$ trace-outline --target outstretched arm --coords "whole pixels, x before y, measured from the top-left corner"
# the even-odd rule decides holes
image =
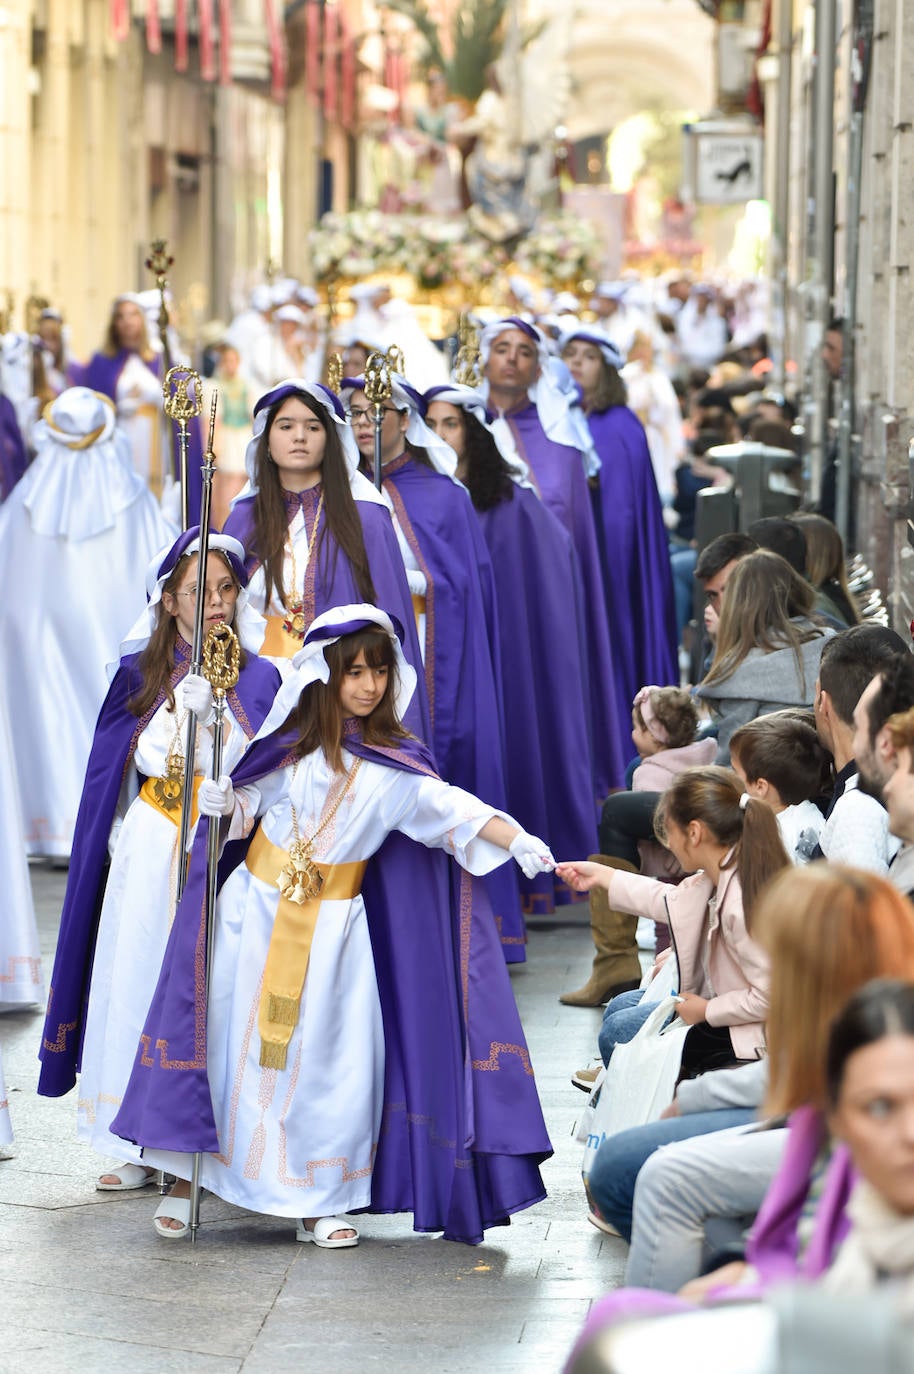
[[[559,878],[575,891],[588,892],[598,886],[608,889],[614,870],[603,864],[586,861],[572,861],[557,864],[555,870]]]

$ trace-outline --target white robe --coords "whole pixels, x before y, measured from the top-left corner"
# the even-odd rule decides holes
[[[0,909],[0,1011],[44,1002],[45,993],[41,965],[39,941],[27,861],[23,825],[13,760],[13,745],[5,701],[0,694],[0,814],[4,820],[0,828],[0,890],[4,894]]]
[[[78,1097],[78,1135],[102,1154],[139,1162],[140,1151],[108,1131],[122,1099],[158,976],[174,914],[177,873],[178,826],[140,796],[134,796],[119,827],[116,819],[113,834],[113,855],[102,908],[92,971]],[[164,702],[140,735],[122,796],[122,806],[136,790],[138,773],[150,778],[163,777],[177,722],[185,716],[182,681],[175,690],[176,714],[169,713]],[[246,747],[247,738],[226,707],[223,770],[230,773]],[[212,760],[212,728],[197,727],[196,772],[209,774]],[[182,752],[187,720],[180,729]]]
[[[242,864],[226,882],[217,905],[214,965],[208,1017],[208,1072],[221,1154],[203,1156],[202,1185],[223,1199],[256,1212],[289,1217],[326,1216],[368,1207],[383,1101],[384,1059],[383,1024],[363,896],[321,902],[296,1026],[293,1030],[285,1070],[260,1068],[257,1017],[264,969],[279,898],[277,888],[258,879]],[[395,828],[429,847],[446,848],[468,871],[482,875],[507,859],[504,850],[476,837],[495,811],[476,798],[441,781],[364,760],[336,815],[315,843],[314,858],[331,864],[368,860]],[[260,815],[265,838],[286,851],[294,840],[290,801],[296,808],[302,838],[313,835],[339,795],[343,782],[318,751],[302,759],[294,775],[291,766],[239,791],[246,813]],[[143,1162],[189,1179],[191,1156],[146,1149]],[[344,751],[344,766],[350,770],[356,760]]]
[[[131,353],[116,382],[116,403],[118,422],[129,439],[134,470],[145,480],[153,494],[159,499],[173,481],[169,443],[169,427],[164,416],[162,382],[136,353]]]
[[[102,498],[95,485],[104,483],[109,464],[91,464],[88,451],[63,459],[50,452],[40,454],[0,509],[0,584],[6,591],[0,603],[0,695],[8,703],[15,761],[28,852],[36,855],[68,856],[96,719],[107,690],[106,664],[117,661],[120,641],[146,604],[145,571],[151,558],[175,537],[153,497],[138,482],[130,503],[112,513],[106,528],[80,538],[81,505],[89,522]],[[38,534],[28,504],[40,502],[44,515],[55,468],[64,468],[73,458],[73,468],[54,515],[66,520],[75,537]],[[76,476],[84,466],[89,475],[82,483]]]

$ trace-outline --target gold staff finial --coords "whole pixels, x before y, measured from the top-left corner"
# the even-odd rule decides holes
[[[341,354],[338,351],[329,355],[327,362],[327,382],[329,387],[334,393],[339,394],[343,373],[343,362]]]
[[[212,626],[207,633],[202,650],[202,674],[211,685],[215,697],[221,699],[237,684],[240,671],[240,646],[236,634],[228,624],[223,622]]]
[[[392,391],[391,373],[392,369],[389,351],[387,354],[376,351],[371,353],[368,358],[365,369],[365,394],[368,401],[377,406],[390,398]]]
[[[453,372],[454,380],[460,384],[478,388],[482,381],[482,372],[480,364],[479,331],[472,323],[468,314],[461,314],[458,323],[458,351],[455,359]]]

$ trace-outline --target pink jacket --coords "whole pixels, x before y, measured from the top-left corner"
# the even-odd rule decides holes
[[[717,753],[717,743],[715,739],[709,738],[695,741],[689,745],[674,749],[664,749],[646,758],[634,771],[632,778],[632,790],[664,792],[681,772],[690,767],[707,765],[713,763]]]
[[[613,870],[608,895],[610,908],[647,917],[669,925],[679,967],[680,990],[710,997],[705,1018],[710,1026],[728,1026],[737,1059],[757,1059],[765,1044],[764,1023],[768,1012],[769,966],[768,956],[750,936],[746,928],[739,877],[735,867],[722,869],[717,890],[717,909],[713,916],[709,904],[714,892],[711,879],[701,870],[674,887],[649,877]]]

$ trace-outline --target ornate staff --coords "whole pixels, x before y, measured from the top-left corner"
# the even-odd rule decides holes
[[[212,481],[216,466],[213,448],[218,392],[214,392],[211,409],[208,445],[202,470],[203,482],[201,500],[197,585],[190,673],[200,675],[204,620],[206,605],[206,592],[205,587],[208,552]],[[196,739],[196,716],[189,710],[186,728],[183,783],[178,853],[177,900],[182,897],[187,877],[187,847],[190,831]]]
[[[383,485],[382,465],[382,440],[381,433],[384,410],[384,402],[390,399],[392,390],[390,353],[373,352],[368,359],[365,371],[365,398],[372,404],[374,412],[374,481],[379,492]]]
[[[479,345],[480,337],[479,331],[471,322],[468,314],[461,314],[458,321],[458,351],[455,359],[453,375],[457,383],[475,388],[479,386],[482,380]]]
[[[151,243],[149,256],[145,261],[145,267],[154,274],[160,297],[160,306],[158,318],[158,325],[166,372],[172,368],[172,361],[168,336],[169,316],[166,300],[167,274],[174,261],[174,257],[168,254],[166,240],[158,238]]]
[[[342,380],[343,368],[342,356],[339,352],[335,352],[329,355],[326,368],[327,384],[332,391],[337,394],[339,393]]]
[[[212,686],[215,715],[211,777],[217,782],[222,773],[223,733],[226,694],[238,682],[240,667],[240,644],[229,624],[218,624],[208,631],[202,650],[202,672]],[[208,1002],[213,963],[217,876],[220,847],[220,817],[210,817],[208,833],[206,900],[206,953],[205,994]],[[193,1155],[190,1202],[190,1233],[192,1242],[196,1241],[199,1226],[202,1154],[198,1152]]]
[[[181,506],[182,528],[187,529],[190,523],[189,510],[188,466],[188,421],[199,416],[201,409],[202,384],[198,373],[190,368],[177,365],[167,371],[163,384],[163,402],[165,414],[179,427],[179,478],[181,485]],[[205,461],[210,459],[212,451],[212,428],[211,424],[210,445]],[[193,384],[193,393],[189,390]]]

